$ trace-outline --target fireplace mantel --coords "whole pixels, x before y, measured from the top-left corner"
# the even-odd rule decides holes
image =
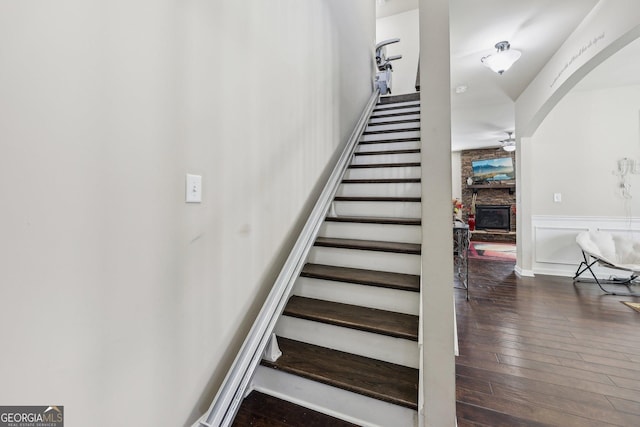
[[[516,186],[515,182],[503,182],[505,183],[485,184],[475,184],[467,185],[467,189],[468,188],[472,190],[474,194],[478,194],[477,193],[479,189],[508,189],[510,194],[512,194],[515,192]]]

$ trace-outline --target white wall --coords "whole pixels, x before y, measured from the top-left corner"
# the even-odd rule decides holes
[[[535,209],[531,198],[533,185],[538,169],[546,167],[533,164],[531,152],[533,148],[531,136],[549,113],[564,96],[585,76],[593,69],[640,35],[640,3],[634,0],[601,0],[570,36],[516,101],[516,123],[517,149],[516,153],[517,207],[517,259],[516,272],[525,275],[532,275],[534,258],[533,248],[535,247],[531,214]]]
[[[449,0],[420,0],[420,51],[421,95],[421,139],[422,201],[422,252],[429,255],[422,257],[421,294],[421,324],[419,338],[421,350],[421,361],[419,399],[420,426],[431,427],[449,427],[455,425],[456,404],[455,393],[455,330],[452,277],[453,265],[453,239],[451,221],[452,168],[451,145],[450,73],[449,12]]]
[[[535,165],[544,165],[544,172],[536,173],[531,186],[533,241],[534,254],[533,265],[534,273],[573,275],[581,258],[580,252],[575,242],[576,235],[583,230],[593,229],[624,230],[638,229],[638,218],[640,214],[640,175],[628,174],[628,182],[631,186],[631,199],[622,198],[619,178],[615,174],[618,159],[626,157],[640,161],[640,129],[639,125],[640,97],[640,86],[626,86],[615,88],[585,91],[573,91],[563,98],[548,115],[531,139],[531,162]],[[554,193],[560,193],[563,199],[560,203],[552,201]]]
[[[403,58],[392,62],[393,69],[392,86],[393,94],[397,94],[416,93],[415,86],[420,46],[419,37],[419,16],[418,9],[417,9],[382,18],[376,19],[376,42],[378,43],[385,40],[395,38],[401,38],[400,42],[392,44],[387,46],[387,56],[401,54]]]
[[[639,132],[640,86],[628,86],[616,88],[583,92],[575,91],[564,97],[549,114],[532,138],[532,162],[537,165],[544,165],[544,172],[536,173],[532,182],[532,215],[626,216],[630,214],[640,216],[640,175],[629,175],[633,198],[628,200],[621,197],[618,178],[613,173],[616,169],[618,160],[625,157],[640,160],[640,136]],[[562,193],[562,203],[553,202],[553,193]]]
[[[93,425],[181,426],[192,423],[208,406],[263,299],[312,200],[311,196],[338,146],[344,143],[371,93],[375,17],[374,2],[329,0],[300,1],[102,1],[61,0],[53,2],[0,1],[0,189],[3,205],[0,223],[0,343],[1,404],[64,405],[69,426]],[[204,201],[198,205],[184,204],[184,174],[189,172],[203,175]]]

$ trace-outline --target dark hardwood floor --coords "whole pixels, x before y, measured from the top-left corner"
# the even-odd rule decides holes
[[[456,358],[458,426],[512,427],[517,426],[640,426],[640,315],[619,301],[640,301],[631,297],[604,296],[595,285],[580,283],[574,286],[571,279],[546,276],[519,279],[513,271],[513,262],[469,260],[470,301],[466,301],[462,290],[456,290],[457,322],[461,355]]]

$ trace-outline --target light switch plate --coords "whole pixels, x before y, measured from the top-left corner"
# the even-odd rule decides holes
[[[554,201],[555,202],[557,203],[562,201],[562,194],[560,193],[554,193],[553,197]]]
[[[200,203],[202,200],[202,176],[198,175],[186,174],[186,203]]]

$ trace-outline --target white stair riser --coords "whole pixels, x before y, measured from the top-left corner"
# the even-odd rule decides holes
[[[333,212],[338,216],[382,217],[421,218],[421,204],[417,202],[345,202],[335,201],[333,204]]]
[[[365,130],[365,132],[374,131],[399,130],[404,129],[412,129],[421,127],[419,122],[401,122],[399,123],[381,125],[369,124]]]
[[[353,157],[352,164],[360,165],[363,164],[370,164],[393,163],[421,162],[421,153],[403,153],[401,154],[386,154],[364,155],[358,155]]]
[[[391,337],[313,321],[286,316],[281,316],[275,330],[276,335],[304,342],[345,352],[417,369],[419,368],[419,351],[417,342],[409,340]]]
[[[417,165],[412,167],[398,167],[376,168],[348,168],[344,176],[344,179],[376,179],[399,178],[421,178],[421,168]]]
[[[362,135],[360,141],[377,141],[398,139],[407,138],[420,138],[420,131],[406,131],[404,132],[398,132],[391,134],[380,134],[366,135]]]
[[[420,256],[411,254],[382,252],[378,251],[361,250],[314,246],[310,252],[307,262],[319,264],[375,270],[411,274],[420,274]]]
[[[406,142],[383,143],[361,144],[357,147],[356,152],[360,153],[367,152],[373,152],[393,150],[414,149],[420,149],[421,145],[420,141],[404,141]]]
[[[420,101],[418,100],[411,100],[409,101],[396,102],[388,103],[378,103],[374,109],[382,109],[392,107],[419,107],[420,105]]]
[[[414,243],[419,244],[421,241],[421,227],[417,225],[374,224],[364,223],[349,223],[325,221],[320,229],[319,236],[326,237],[351,239],[366,240],[373,240],[393,242]]]
[[[384,117],[371,117],[369,121],[369,123],[391,122],[396,121],[411,120],[420,119],[420,114],[407,114],[405,115],[400,116]]]
[[[419,315],[419,293],[411,291],[392,289],[373,286],[302,277],[297,279],[293,294],[299,296],[367,307],[413,315]]]
[[[421,183],[364,183],[362,184],[342,184],[339,188],[336,194],[338,196],[378,196],[401,197],[421,197]]]
[[[409,108],[405,108],[390,110],[383,110],[375,111],[372,113],[372,117],[375,117],[383,115],[396,114],[419,114],[420,112],[420,108],[418,107],[407,107]]]
[[[366,427],[417,427],[417,411],[395,405],[330,386],[263,366],[258,366],[251,387],[256,390],[341,419]]]

